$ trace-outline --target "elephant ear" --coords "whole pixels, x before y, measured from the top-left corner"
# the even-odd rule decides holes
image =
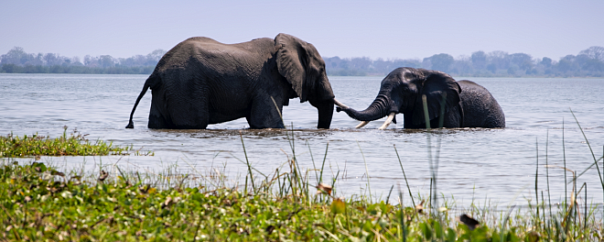
[[[443,98],[445,94],[445,103],[444,105],[445,109],[444,113],[446,113],[454,107],[460,104],[461,100],[459,96],[461,89],[458,83],[450,76],[442,72],[436,71],[425,71],[428,72],[425,76],[420,94],[415,102],[412,121],[414,125],[419,125],[426,122],[424,114],[422,95],[425,95],[427,103],[429,119],[432,120],[440,116]]]
[[[308,47],[309,44],[293,36],[280,33],[275,39],[275,44],[278,49],[276,56],[277,67],[279,72],[287,81],[292,87],[300,99],[301,103],[307,101],[309,92],[312,88],[313,81],[307,81],[310,77],[308,71],[307,72],[309,62]]]

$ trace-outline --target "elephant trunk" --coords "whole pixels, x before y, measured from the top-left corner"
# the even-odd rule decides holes
[[[338,107],[337,110],[338,112],[343,111],[347,113],[351,118],[361,121],[371,121],[379,119],[389,114],[390,112],[390,105],[387,98],[381,93],[372,103],[369,107],[362,111],[358,111],[354,109],[346,107]]]
[[[312,105],[317,108],[318,112],[318,123],[317,128],[322,129],[329,129],[332,119],[333,115],[333,111],[335,103],[333,98],[330,99],[317,102],[312,101],[314,100],[309,100],[311,104]]]

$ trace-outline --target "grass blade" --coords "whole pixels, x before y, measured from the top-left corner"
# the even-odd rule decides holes
[[[536,216],[538,219],[539,215],[539,208],[538,189],[538,170],[539,164],[538,147],[538,143],[536,138],[536,162],[535,181],[535,189],[536,207]]]
[[[581,126],[572,109],[570,109],[570,111],[574,118],[584,138],[586,143],[588,146],[592,156],[594,160],[594,165],[595,165],[598,172],[599,178],[603,189],[604,191],[604,181],[599,167],[597,164],[598,159],[596,159],[595,155],[589,142]]]
[[[369,194],[370,201],[372,201],[371,187],[370,182],[370,176],[368,170],[368,168],[364,154],[360,146],[360,144],[357,139],[357,144],[362,155],[365,166],[366,171],[367,183]]]
[[[246,150],[244,142],[242,135],[242,133],[241,131],[239,132],[242,145],[244,153],[246,159],[246,163],[248,168],[248,171],[252,187],[252,189],[255,193],[255,188],[254,179],[251,166],[249,162],[249,161]]]
[[[393,145],[394,148],[400,165],[401,167],[402,172],[405,180],[406,186],[408,190],[409,195],[412,201],[413,207],[417,206],[416,205],[414,201],[414,199],[411,191],[410,188],[405,172],[403,165],[398,152],[395,145]]]

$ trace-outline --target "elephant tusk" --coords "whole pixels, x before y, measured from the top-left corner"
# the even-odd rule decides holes
[[[390,124],[394,118],[396,114],[397,113],[394,112],[390,113],[390,114],[387,119],[384,123],[379,129],[382,130],[386,129]]]
[[[345,105],[338,101],[334,98],[334,100],[333,98],[335,104],[340,107],[343,108],[349,108],[349,107]]]
[[[363,127],[369,123],[371,121],[363,121],[354,128],[357,128],[358,129]]]

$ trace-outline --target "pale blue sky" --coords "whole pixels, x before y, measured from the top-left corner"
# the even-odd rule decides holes
[[[224,43],[238,43],[261,37],[273,37],[280,33],[288,33],[314,44],[323,57],[357,57],[366,56],[372,58],[422,58],[441,53],[447,53],[456,57],[480,50],[487,52],[498,50],[514,53],[521,52],[537,57],[549,57],[555,60],[568,54],[575,54],[591,46],[604,46],[604,0],[547,1],[513,0],[500,1],[440,0],[408,1],[330,1],[326,0],[284,1],[261,0],[245,1],[126,1],[122,0],[92,1],[54,1],[2,0],[0,4],[0,55],[17,46],[23,47],[29,53],[57,53],[67,57],[90,55],[110,55],[114,57],[128,57],[138,54],[147,54],[156,49],[168,50],[181,41],[191,36],[207,36]]]

